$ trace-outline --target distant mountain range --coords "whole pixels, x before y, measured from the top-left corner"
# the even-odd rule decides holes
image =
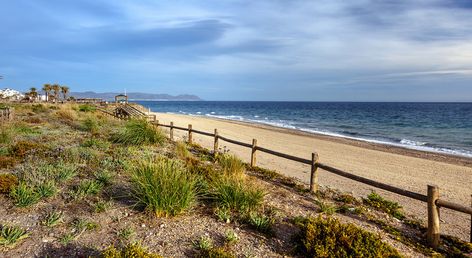
[[[167,94],[157,94],[147,93],[131,92],[127,93],[129,100],[168,100],[191,101],[197,101],[202,100],[197,95],[183,94],[174,96]],[[85,92],[72,92],[68,95],[78,98],[99,98],[107,100],[114,100],[115,96],[122,93],[110,92],[102,93],[98,93],[91,91]]]

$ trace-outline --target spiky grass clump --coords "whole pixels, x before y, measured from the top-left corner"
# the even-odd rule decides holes
[[[222,168],[225,176],[236,177],[240,178],[244,177],[245,170],[245,166],[243,162],[237,157],[235,155],[227,154],[220,154],[222,155],[218,155],[218,162]]]
[[[99,128],[98,122],[96,118],[91,116],[90,116],[83,120],[82,122],[81,129],[84,131],[89,132],[93,134],[95,134],[98,132]]]
[[[148,251],[142,246],[138,243],[132,243],[124,247],[120,250],[117,249],[113,246],[112,246],[108,248],[104,251],[102,252],[101,257],[106,258],[129,258],[133,257],[138,258],[161,258],[163,257],[159,255]]]
[[[176,161],[165,158],[161,158],[154,162],[144,162],[136,166],[132,172],[132,179],[134,196],[137,198],[139,204],[143,205],[149,211],[154,213],[158,216],[174,216],[184,212],[191,208],[195,203],[197,198],[196,187],[196,179],[184,168],[182,164]]]
[[[28,237],[29,235],[25,230],[19,227],[15,226],[0,226],[1,227],[0,234],[0,245],[6,247],[14,247],[18,242],[19,241]]]
[[[15,175],[11,174],[0,174],[0,193],[5,193],[3,194],[9,193],[11,189],[18,185],[18,179]]]
[[[353,224],[343,224],[333,217],[327,217],[319,216],[315,218],[302,219],[297,223],[301,230],[298,240],[304,252],[311,257],[398,257],[402,257],[393,247],[381,241],[381,237],[357,227]]]
[[[263,233],[269,234],[273,233],[273,226],[275,222],[275,219],[262,213],[256,212],[250,212],[247,221],[254,229]]]
[[[13,199],[14,200],[14,204],[19,207],[27,207],[31,205],[35,204],[40,200],[41,196],[41,195],[36,192],[34,188],[22,182],[20,184],[15,187],[11,189],[10,195]]]
[[[84,198],[89,195],[95,195],[99,193],[103,187],[103,185],[99,182],[95,180],[84,180],[77,186],[75,188],[71,195],[75,199],[80,199]]]
[[[13,137],[11,130],[9,128],[2,126],[0,128],[0,144],[7,144],[11,142]]]
[[[255,210],[262,205],[265,194],[263,190],[255,185],[245,181],[228,177],[223,177],[216,180],[212,183],[213,185],[210,191],[210,196],[216,203],[218,207],[219,207],[237,211],[241,213],[245,213],[249,211]]]
[[[81,112],[94,112],[96,111],[96,107],[88,104],[82,104],[84,105],[79,105],[78,110]]]
[[[145,120],[131,120],[126,123],[124,128],[120,131],[112,135],[111,140],[112,142],[117,143],[128,145],[154,144],[163,144],[165,140],[165,137],[163,133]]]

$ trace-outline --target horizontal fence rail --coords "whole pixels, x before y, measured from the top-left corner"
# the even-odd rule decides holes
[[[211,133],[193,129],[192,125],[188,124],[188,128],[176,126],[171,121],[170,125],[162,124],[157,120],[150,122],[158,127],[162,126],[170,129],[170,138],[173,139],[173,129],[188,131],[188,141],[192,144],[192,133],[195,133],[211,137],[214,137],[214,152],[216,153],[218,149],[218,140],[222,140],[226,142],[252,149],[251,150],[251,166],[256,166],[256,151],[259,151],[290,160],[304,164],[311,165],[310,192],[316,192],[318,188],[318,168],[337,175],[346,178],[393,193],[427,203],[428,205],[428,224],[427,239],[430,245],[436,249],[439,245],[439,238],[440,234],[439,227],[439,208],[444,208],[471,215],[471,227],[470,240],[472,243],[472,202],[470,207],[465,206],[448,201],[439,199],[439,187],[432,185],[428,185],[427,190],[428,194],[426,195],[414,192],[359,176],[325,164],[318,162],[318,155],[312,152],[312,160],[298,157],[280,152],[257,146],[257,140],[254,138],[252,144],[243,142],[225,137],[221,136],[215,128],[215,133]],[[105,113],[113,115],[110,112]]]

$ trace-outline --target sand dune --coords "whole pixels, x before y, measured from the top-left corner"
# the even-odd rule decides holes
[[[443,155],[429,154],[355,141],[317,135],[311,135],[268,126],[250,124],[210,118],[183,115],[156,113],[160,123],[169,124],[172,120],[175,125],[185,127],[191,123],[196,130],[211,132],[217,127],[220,135],[249,143],[257,137],[258,145],[289,154],[310,159],[312,152],[318,152],[321,162],[350,172],[368,178],[420,193],[426,194],[427,184],[437,184],[440,188],[441,198],[465,205],[470,205],[472,190],[472,162],[466,159],[454,158]],[[257,153],[257,166],[273,169],[283,174],[297,178],[306,183],[309,181],[309,166],[290,161],[263,153]],[[441,209],[441,231],[468,240],[470,224],[470,216],[452,211]],[[319,181],[321,185],[328,186],[360,196],[364,196],[371,191],[372,187],[343,178],[325,171],[320,171]],[[388,198],[398,201],[404,208],[407,213],[426,221],[426,204],[390,193],[375,189]],[[221,142],[219,147],[225,147],[246,161],[250,159],[250,150],[243,147]],[[208,148],[213,148],[213,138],[201,135],[194,135],[194,141]],[[182,137],[186,133],[176,131],[174,135]]]

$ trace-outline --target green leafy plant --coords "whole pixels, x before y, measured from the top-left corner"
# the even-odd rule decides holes
[[[95,148],[101,150],[106,150],[110,147],[110,143],[106,141],[96,138],[90,138],[82,142],[81,146],[84,147]]]
[[[335,213],[337,211],[337,207],[334,204],[319,200],[315,200],[316,205],[318,206],[321,212],[327,214],[327,215],[331,215]]]
[[[79,185],[75,187],[74,191],[72,192],[72,196],[76,199],[81,199],[87,196],[88,195],[95,195],[99,193],[103,187],[103,185],[95,180],[83,180]]]
[[[385,213],[389,214],[398,219],[403,220],[405,217],[401,209],[402,207],[396,202],[390,201],[385,199],[374,191],[373,191],[366,197],[368,198],[363,199],[364,203],[370,206],[385,212]]]
[[[239,237],[236,232],[233,231],[235,230],[229,229],[225,232],[225,241],[230,244],[233,244],[239,241]]]
[[[129,120],[121,131],[114,133],[111,138],[111,142],[118,143],[128,145],[155,144],[163,144],[165,140],[165,137],[163,133],[145,120]]]
[[[198,250],[208,250],[212,248],[213,248],[213,242],[211,238],[205,236],[203,236],[198,239],[198,240],[192,242],[194,247]]]
[[[19,241],[28,237],[29,235],[25,230],[19,227],[15,226],[7,226],[3,225],[2,227],[1,225],[0,236],[0,245],[4,246],[5,247],[14,247]]]
[[[135,167],[132,172],[133,193],[139,204],[143,205],[147,210],[154,213],[158,216],[175,216],[191,208],[196,202],[197,193],[196,192],[196,181],[195,177],[188,173],[181,163],[165,158],[161,158],[154,162],[143,162]]]
[[[135,236],[135,232],[132,227],[127,227],[122,229],[117,232],[117,236],[121,239],[126,241],[131,239],[134,234]]]
[[[94,210],[97,214],[98,213],[104,212],[113,206],[113,203],[110,201],[106,201],[100,200],[94,204]]]
[[[95,172],[94,174],[96,181],[105,186],[105,185],[109,185],[111,182],[113,177],[111,173],[109,171],[105,170],[100,170],[102,171]]]
[[[41,196],[41,195],[36,192],[34,188],[22,182],[15,187],[10,191],[10,195],[13,199],[14,200],[14,204],[19,207],[27,207],[31,205],[35,204],[40,200]]]
[[[264,214],[256,212],[250,212],[249,215],[248,219],[247,219],[249,224],[255,229],[263,233],[269,234],[272,233],[275,220],[272,218]]]
[[[53,227],[63,222],[63,212],[54,210],[52,210],[46,214],[43,221],[42,220],[42,224],[48,227]]]
[[[54,181],[47,181],[37,186],[36,190],[37,192],[41,197],[42,198],[46,198],[54,196],[57,192],[58,190]]]
[[[381,241],[381,237],[357,227],[353,224],[342,224],[336,218],[319,216],[315,218],[297,219],[296,223],[300,228],[301,232],[297,238],[298,243],[307,256],[314,257],[401,257],[401,255],[391,246]]]
[[[149,251],[138,243],[132,243],[127,245],[121,249],[117,249],[113,246],[108,247],[107,249],[102,252],[101,257],[106,258],[161,258],[163,257],[159,255],[154,253],[149,252]]]
[[[224,222],[226,223],[230,223],[231,221],[231,212],[229,208],[219,207],[218,206],[215,210],[215,214],[219,220]]]
[[[65,162],[61,160],[55,165],[57,173],[56,176],[56,181],[61,182],[65,182],[71,179],[77,175],[77,167],[75,164],[65,163]]]
[[[59,241],[62,245],[67,245],[77,237],[72,233],[68,233],[64,234],[61,238],[60,236]]]

